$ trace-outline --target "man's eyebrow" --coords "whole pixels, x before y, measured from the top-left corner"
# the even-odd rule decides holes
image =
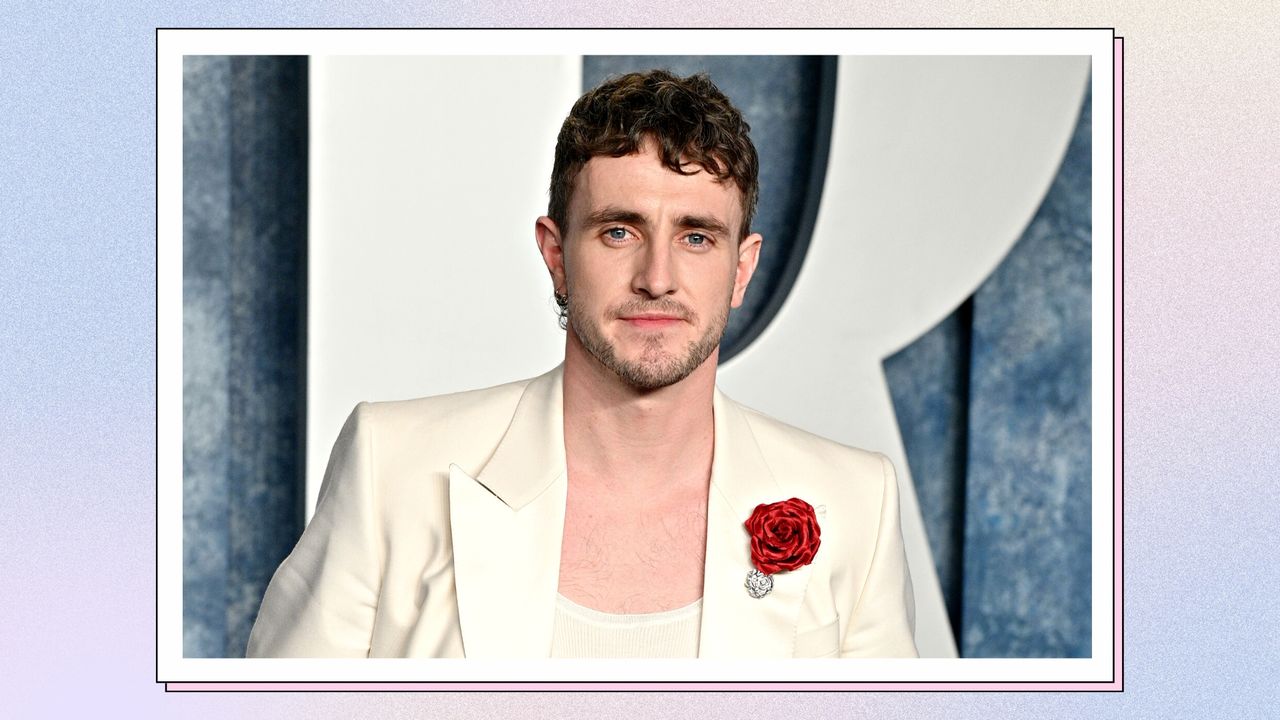
[[[685,215],[680,217],[677,223],[679,227],[687,229],[698,229],[705,230],[723,235],[728,235],[728,227],[722,222],[713,216],[707,215]]]
[[[586,219],[586,225],[591,226],[614,223],[620,223],[641,226],[647,224],[647,220],[643,214],[635,211],[616,207],[606,207],[590,213]]]

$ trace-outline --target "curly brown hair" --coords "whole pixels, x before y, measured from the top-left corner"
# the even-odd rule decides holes
[[[567,211],[576,176],[593,156],[619,157],[638,152],[646,137],[654,139],[659,146],[664,166],[685,176],[704,169],[720,182],[732,181],[740,191],[743,217],[738,239],[747,237],[758,197],[758,155],[749,135],[750,128],[740,112],[703,72],[683,79],[664,69],[615,76],[582,96],[572,108],[558,135],[551,181],[548,215],[562,231],[567,231]]]

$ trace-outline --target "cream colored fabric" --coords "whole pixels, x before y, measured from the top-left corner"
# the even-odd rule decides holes
[[[579,605],[557,593],[551,657],[556,658],[696,658],[701,616],[701,599],[683,607],[661,612],[633,614],[608,613]]]
[[[268,587],[247,647],[249,657],[427,657],[548,658],[551,653],[567,484],[563,443],[562,367],[536,378],[482,390],[431,398],[357,405],[335,443],[313,520]],[[715,444],[707,518],[707,546],[698,654],[702,658],[914,656],[912,593],[903,550],[895,474],[883,455],[849,448],[783,424],[732,402],[717,390],[714,399]],[[752,565],[744,523],[757,505],[793,498],[802,498],[817,508],[822,543],[812,564],[774,576],[774,590],[763,599],[751,599],[742,584]]]

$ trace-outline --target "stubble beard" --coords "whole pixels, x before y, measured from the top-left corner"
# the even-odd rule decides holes
[[[703,363],[720,344],[727,326],[729,303],[727,299],[722,309],[714,318],[701,338],[689,342],[683,355],[666,351],[660,331],[645,336],[640,357],[635,361],[619,358],[614,345],[605,338],[601,328],[576,301],[572,291],[568,295],[567,312],[570,331],[576,335],[584,348],[599,362],[632,388],[643,391],[652,391],[675,384],[686,378]],[[686,309],[650,303],[643,308],[624,307],[611,313],[612,318],[626,313],[651,312],[673,313],[695,324],[697,317]]]

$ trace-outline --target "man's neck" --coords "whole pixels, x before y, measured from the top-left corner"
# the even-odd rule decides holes
[[[630,386],[571,340],[567,345],[564,375],[564,434],[567,460],[572,482],[607,483],[613,492],[642,494],[652,498],[689,493],[705,494],[714,450],[714,425],[713,400],[718,350],[686,378],[672,385],[652,391],[640,391]]]

